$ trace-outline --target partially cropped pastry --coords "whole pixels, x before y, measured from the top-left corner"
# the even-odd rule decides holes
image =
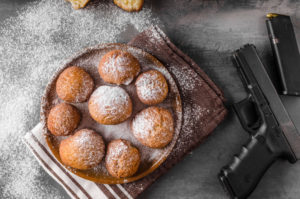
[[[60,136],[66,136],[72,133],[78,126],[81,118],[79,110],[73,106],[65,103],[61,103],[52,108],[48,116],[47,122],[47,126],[49,130],[53,135]]]
[[[167,96],[168,92],[168,86],[167,82],[165,78],[159,71],[155,70],[150,70],[139,75],[135,83],[138,96],[141,101],[145,104],[149,105],[153,105],[161,103]]]
[[[114,140],[110,142],[107,148],[106,158],[105,159],[106,167],[109,173],[113,176],[118,178],[127,177],[134,175],[138,169],[140,164],[140,154],[137,148],[133,147],[129,141],[121,139],[117,139],[119,140]]]
[[[133,55],[128,52],[119,50],[113,50],[104,55],[99,62],[98,71],[101,77],[105,82],[120,85],[120,84],[129,85],[137,75],[139,73],[140,69],[140,65],[138,61]]]
[[[73,67],[69,67],[62,72],[59,76],[56,83],[56,91],[59,98],[67,102],[74,103],[82,102],[86,101],[92,92],[94,86],[94,82],[92,78],[86,71],[81,68],[76,66],[71,66]]]
[[[95,90],[91,96],[89,100],[88,105],[89,112],[92,118],[100,124],[111,125],[120,123],[124,121],[130,117],[132,112],[132,102],[130,97],[125,90],[120,87],[115,86],[101,86]]]
[[[161,148],[165,146],[170,143],[173,137],[174,131],[174,124],[172,114],[166,109],[159,107],[150,107],[143,110],[136,115],[132,121],[132,126],[131,124],[133,134],[139,142],[146,146],[153,148]]]
[[[82,170],[86,170],[94,167],[100,163],[103,158],[105,154],[105,146],[104,142],[102,138],[99,134],[92,130],[88,129],[83,129],[78,131],[72,136],[69,137],[61,142],[59,149],[60,158],[65,165],[78,169]]]
[[[114,0],[114,3],[121,8],[126,11],[130,12],[134,11],[138,11],[141,10],[144,2],[144,0]]]
[[[90,0],[66,0],[70,2],[71,2],[73,8],[77,10],[78,9],[85,7],[86,5]]]

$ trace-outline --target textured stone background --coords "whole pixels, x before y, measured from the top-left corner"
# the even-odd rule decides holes
[[[246,43],[252,43],[256,45],[265,63],[273,68],[273,61],[265,24],[265,14],[269,12],[276,12],[291,15],[294,23],[294,27],[299,41],[300,41],[300,3],[296,1],[283,1],[277,0],[271,1],[259,1],[255,0],[243,1],[230,0],[226,1],[174,0],[146,0],[146,7],[151,8],[154,15],[162,21],[167,34],[176,45],[194,59],[202,68],[224,91],[230,112],[226,119],[209,138],[146,191],[140,198],[209,198],[213,199],[226,198],[216,176],[220,169],[231,160],[233,154],[239,152],[242,144],[246,142],[248,135],[241,127],[238,120],[230,108],[230,104],[244,98],[246,94],[230,58],[231,52]],[[300,162],[292,165],[285,161],[277,161],[268,171],[250,198],[270,198],[294,199],[299,198],[300,190]],[[0,22],[9,17],[17,15],[17,11],[27,4],[30,0],[0,0]],[[300,98],[286,96],[283,100],[299,130],[300,128]],[[68,198],[65,192],[41,169],[41,176],[39,180],[49,184],[49,189],[55,186],[62,198]],[[125,32],[123,41],[127,41],[133,36]],[[36,110],[37,118],[39,113]],[[34,124],[27,124],[33,127]]]

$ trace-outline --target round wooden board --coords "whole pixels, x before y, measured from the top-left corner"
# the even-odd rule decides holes
[[[132,116],[126,121],[117,125],[102,125],[95,122],[88,113],[87,102],[81,103],[71,103],[80,110],[82,116],[82,120],[77,130],[84,128],[91,128],[100,134],[104,138],[106,145],[112,140],[122,138],[130,141],[134,146],[138,148],[141,154],[141,163],[138,171],[133,176],[125,178],[116,178],[109,175],[105,167],[104,161],[94,168],[84,171],[65,166],[68,170],[81,177],[96,182],[106,184],[118,184],[132,182],[137,180],[147,175],[155,170],[160,164],[164,162],[172,150],[179,136],[182,122],[182,105],[179,91],[175,82],[171,75],[168,71],[156,58],[140,49],[123,44],[102,44],[97,46],[86,49],[78,53],[66,61],[63,65],[55,74],[47,86],[41,102],[41,120],[45,137],[49,147],[58,161],[63,165],[58,152],[60,141],[67,137],[60,137],[54,136],[47,130],[47,119],[50,109],[57,104],[63,102],[57,96],[55,89],[56,80],[61,72],[66,68],[70,66],[78,66],[83,68],[93,77],[96,88],[102,85],[110,85],[102,81],[97,70],[99,61],[104,54],[112,50],[118,49],[127,51],[134,55],[139,61],[141,65],[141,72],[153,69],[160,71],[164,75],[167,80],[169,88],[169,93],[165,101],[156,106],[167,108],[172,113],[174,120],[174,125],[175,131],[173,139],[167,146],[161,149],[154,149],[144,146],[137,141],[131,133],[130,124],[133,117],[140,111],[148,106],[140,102],[137,96],[134,81],[129,86],[120,86],[125,89],[131,97],[133,104],[133,109]]]

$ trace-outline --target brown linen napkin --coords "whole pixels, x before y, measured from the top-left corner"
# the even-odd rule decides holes
[[[181,131],[177,142],[173,150],[165,162],[151,174],[136,182],[124,184],[124,186],[132,196],[136,197],[141,193],[159,177],[183,158],[183,156],[194,148],[206,138],[226,116],[227,111],[223,104],[224,98],[223,94],[220,90],[192,59],[186,55],[175,46],[163,32],[163,31],[156,26],[154,26],[136,36],[129,44],[142,49],[158,58],[167,68],[177,83],[181,94],[183,106],[183,122]]]
[[[177,83],[181,94],[183,106],[183,123],[179,138],[173,150],[167,159],[160,167],[150,174],[142,179],[131,183],[114,185],[98,184],[81,178],[71,173],[67,170],[54,158],[49,149],[42,134],[42,127],[39,123],[33,130],[26,134],[24,140],[26,144],[47,172],[59,183],[60,183],[67,192],[73,198],[105,198],[128,199],[135,198],[140,194],[160,176],[182,159],[184,155],[190,151],[209,135],[224,118],[227,112],[223,104],[224,98],[222,93],[219,89],[200,68],[193,60],[179,50],[158,27],[152,27],[136,36],[129,44],[142,49],[150,53],[160,60],[167,68]]]

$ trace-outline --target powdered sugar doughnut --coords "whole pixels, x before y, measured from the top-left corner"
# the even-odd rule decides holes
[[[167,82],[165,78],[159,71],[155,70],[151,70],[140,74],[135,83],[138,96],[141,101],[145,104],[149,105],[153,105],[161,103],[167,97],[168,91],[168,86]]]
[[[138,169],[140,164],[140,154],[137,148],[133,147],[129,141],[121,139],[117,139],[119,140],[114,140],[109,143],[105,160],[107,171],[113,176],[119,178],[124,177],[128,177],[134,175]]]
[[[67,102],[73,103],[82,102],[86,101],[92,92],[94,85],[93,79],[91,77],[86,71],[81,68],[76,66],[71,66],[73,67],[69,67],[62,72],[59,76],[56,83],[56,91],[59,98]]]
[[[72,133],[78,126],[81,118],[79,110],[73,106],[65,103],[61,103],[52,108],[50,111],[47,122],[47,126],[49,130],[53,135],[60,136],[66,136]]]
[[[142,144],[152,148],[161,148],[165,146],[170,143],[173,137],[174,131],[174,125],[173,118],[170,112],[166,109],[159,107],[150,107],[143,110],[137,114],[134,118],[132,122],[132,130],[133,134],[137,140],[139,140]]]
[[[114,50],[105,54],[99,62],[98,71],[102,79],[106,82],[121,85],[119,84],[129,85],[133,80],[140,70],[140,65],[138,61],[133,55],[128,52],[119,50]]]
[[[88,106],[89,112],[92,118],[99,123],[108,125],[121,123],[130,117],[132,112],[132,102],[130,97],[125,90],[120,87],[106,86],[101,86],[96,89],[90,98]]]
[[[101,136],[94,131],[89,129],[83,129],[78,131],[72,136],[71,136],[66,139],[61,141],[59,149],[59,153],[62,161],[65,165],[75,168],[83,170],[89,169],[99,164],[103,158],[105,154],[105,145],[103,140]]]
[[[157,168],[165,160],[172,150],[180,134],[180,130],[182,122],[182,106],[180,94],[175,81],[172,76],[164,66],[154,57],[140,49],[122,44],[102,44],[97,46],[87,48],[66,60],[61,67],[54,75],[48,85],[42,99],[41,118],[44,134],[48,145],[51,150],[53,155],[62,163],[59,153],[59,147],[61,142],[65,137],[52,135],[47,128],[47,121],[51,108],[63,101],[56,95],[56,83],[59,75],[67,68],[73,66],[79,66],[91,75],[94,81],[95,89],[101,86],[118,86],[106,83],[100,76],[98,69],[100,59],[107,53],[116,50],[127,51],[139,60],[141,73],[151,70],[156,70],[162,73],[166,79],[168,84],[168,93],[167,98],[158,106],[168,109],[172,114],[174,122],[174,133],[172,141],[163,148],[151,148],[144,145],[136,139],[132,132],[131,124],[133,113],[135,115],[142,110],[149,106],[144,104],[137,95],[135,83],[136,77],[131,84],[119,86],[128,93],[132,102],[132,112],[130,117],[125,121],[115,125],[104,125],[100,124],[93,119],[89,111],[88,103],[72,103],[81,113],[82,120],[77,128],[78,129],[88,128],[101,133],[101,135],[107,143],[117,139],[124,139],[129,141],[133,146],[139,150],[141,163],[137,172],[133,175],[128,177],[120,178],[115,177],[109,174],[106,168],[105,161],[101,161],[98,165],[91,169],[85,170],[79,170],[68,166],[65,168],[74,174],[91,181],[104,184],[121,184],[135,181],[144,177]]]

